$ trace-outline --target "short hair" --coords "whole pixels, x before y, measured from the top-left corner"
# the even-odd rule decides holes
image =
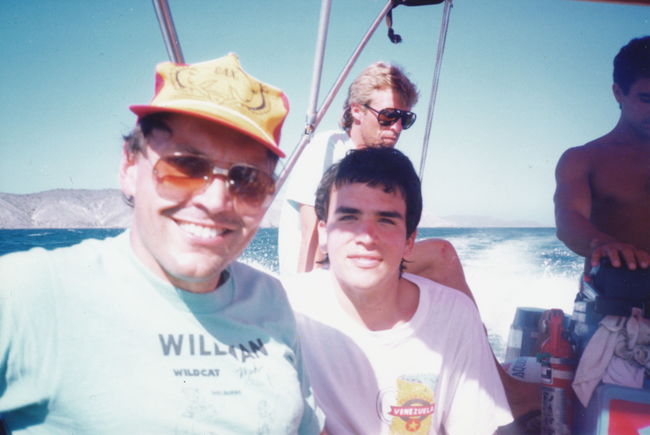
[[[355,103],[362,105],[371,103],[372,93],[377,90],[391,89],[399,95],[402,103],[410,109],[417,103],[418,97],[418,91],[414,83],[411,82],[400,66],[380,61],[372,64],[364,69],[351,84],[348,90],[348,94],[343,106],[343,112],[340,124],[345,131],[349,132],[351,128],[353,119],[351,112],[351,105]]]
[[[633,39],[621,49],[614,59],[613,80],[621,89],[626,96],[628,94],[634,82],[640,78],[650,78],[650,36]]]
[[[165,121],[169,114],[161,112],[148,115],[138,119],[136,125],[129,134],[123,136],[125,151],[130,155],[144,151],[146,141],[149,137],[154,129],[162,130],[171,134],[172,130]]]
[[[416,230],[420,220],[422,211],[422,197],[420,180],[410,160],[400,151],[391,147],[370,147],[348,151],[347,155],[340,161],[331,166],[323,175],[316,193],[315,208],[316,214],[319,220],[326,222],[327,218],[332,187],[339,188],[344,185],[355,183],[362,183],[372,187],[380,187],[387,193],[400,192],[405,199],[406,211],[406,238],[410,237]]]
[[[138,120],[136,125],[129,134],[123,136],[124,142],[124,147],[128,154],[132,154],[143,151],[147,140],[155,129],[161,130],[171,134],[172,130],[167,123],[166,120],[171,114],[163,112],[158,112],[143,117]],[[260,143],[260,145],[266,148],[269,161],[274,168],[280,158],[274,153]]]

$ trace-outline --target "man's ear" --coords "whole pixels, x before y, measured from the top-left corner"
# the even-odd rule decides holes
[[[317,225],[318,235],[318,244],[319,248],[322,253],[327,254],[327,225],[325,221],[319,220]]]
[[[407,237],[405,249],[404,255],[403,253],[402,258],[408,258],[413,250],[417,234],[417,231],[415,231],[408,237]]]
[[[137,153],[127,151],[125,146],[123,150],[122,160],[120,165],[119,178],[120,187],[123,194],[126,198],[133,198],[136,192],[137,166]]]
[[[361,120],[361,116],[363,112],[363,109],[361,105],[356,103],[352,103],[350,107],[350,112],[353,119],[353,121],[360,122]]]
[[[624,93],[623,91],[618,84],[614,83],[612,86],[612,90],[615,98],[619,105],[620,106],[621,101],[624,95]]]

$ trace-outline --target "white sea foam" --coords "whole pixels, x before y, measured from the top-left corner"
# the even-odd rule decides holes
[[[572,313],[574,296],[577,290],[579,273],[572,274],[551,266],[543,258],[539,250],[539,243],[528,239],[511,239],[491,243],[482,250],[466,256],[461,248],[458,253],[463,263],[467,280],[473,292],[483,320],[490,334],[496,336],[503,343],[507,342],[509,329],[515,314],[517,307],[532,307],[545,309],[559,308],[568,314]]]

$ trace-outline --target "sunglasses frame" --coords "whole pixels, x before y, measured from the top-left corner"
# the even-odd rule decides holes
[[[401,120],[402,124],[402,128],[405,130],[411,127],[415,123],[417,116],[414,112],[393,108],[385,108],[379,111],[373,108],[367,103],[363,105],[363,106],[372,111],[375,115],[379,124],[386,127],[391,126],[397,122]],[[384,112],[388,111],[394,112],[398,116],[392,121],[380,120],[380,116],[385,116],[392,117]]]
[[[244,204],[248,209],[263,207],[269,204],[275,192],[275,178],[260,168],[244,163],[233,163],[227,169],[220,166],[214,161],[206,157],[191,153],[177,151],[166,155],[160,156],[153,166],[152,174],[157,186],[157,190],[161,196],[171,199],[178,200],[188,198],[204,191],[213,183],[215,178],[219,176],[225,177],[225,182],[228,187],[228,192],[232,197],[236,205],[240,207]],[[238,168],[253,169],[258,175],[254,178],[263,180],[258,190],[248,197],[238,190],[247,188],[241,186],[241,179],[239,183],[233,176],[232,170]],[[173,159],[183,158],[183,157],[196,159],[205,163],[210,172],[197,176],[186,175],[177,165],[173,163]],[[178,174],[171,174],[161,175],[160,164],[165,164],[177,170]],[[193,187],[193,182],[201,181],[200,187]],[[187,186],[182,186],[183,182],[187,182]],[[175,191],[175,194],[169,193]]]

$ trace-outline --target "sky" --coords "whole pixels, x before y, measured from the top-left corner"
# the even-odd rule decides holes
[[[619,110],[611,92],[612,57],[632,38],[650,34],[650,6],[627,5],[569,0],[454,0],[439,84],[423,182],[425,211],[439,216],[462,215],[485,216],[509,222],[530,222],[553,227],[554,168],[563,151],[605,134],[618,122]],[[0,76],[0,191],[23,194],[58,188],[92,189],[118,188],[117,173],[121,156],[121,136],[131,129],[136,119],[127,106],[146,103],[152,98],[155,64],[169,60],[151,1],[143,0],[3,0],[0,12],[0,52],[4,56]],[[318,0],[168,0],[186,62],[200,62],[236,52],[246,72],[285,91],[292,105],[283,132],[281,147],[289,154],[301,138],[308,105],[320,8]],[[383,22],[356,63],[342,89],[368,64],[381,59],[401,65],[420,89],[420,100],[413,110],[419,115],[416,124],[402,135],[398,146],[419,167],[443,8],[439,6],[399,7],[393,12],[394,29],[404,39],[400,45],[389,42]],[[357,44],[387,1],[381,0],[333,0],[320,97],[322,101]],[[340,92],[317,130],[337,128],[345,92]]]

